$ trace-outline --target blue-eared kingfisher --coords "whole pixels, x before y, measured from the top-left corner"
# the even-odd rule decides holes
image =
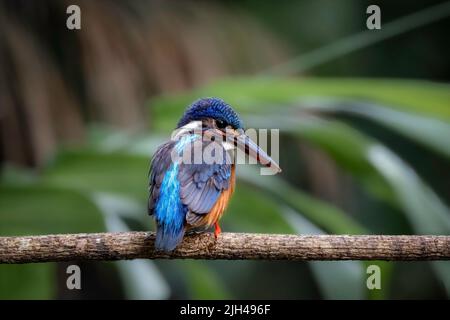
[[[277,172],[282,171],[277,163],[263,150],[245,134],[242,121],[232,107],[219,98],[203,98],[194,102],[186,109],[169,141],[159,146],[153,157],[150,167],[148,213],[154,216],[157,228],[155,246],[156,250],[173,251],[181,241],[186,232],[192,229],[207,228],[214,225],[215,229],[214,233],[217,238],[221,231],[219,221],[233,193],[235,185],[235,164],[231,155],[238,149],[255,159],[261,164],[271,167]],[[212,155],[212,159],[207,159],[206,154]],[[213,143],[215,148],[210,148]]]

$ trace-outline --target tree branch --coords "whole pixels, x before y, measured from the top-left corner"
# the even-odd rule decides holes
[[[450,260],[450,236],[400,236],[366,235],[355,236],[341,235],[288,235],[264,234],[222,233],[216,242],[213,235],[209,233],[195,234],[186,236],[182,244],[173,252],[169,254],[154,250],[155,233],[143,232],[125,232],[119,233],[71,234],[13,237],[0,237],[0,263],[25,263],[82,260],[121,260],[141,258],[152,259],[180,258],[185,259],[218,259],[241,260],[247,259],[268,260]]]

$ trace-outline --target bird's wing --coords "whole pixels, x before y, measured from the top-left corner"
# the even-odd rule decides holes
[[[153,214],[156,203],[160,193],[160,188],[166,172],[169,168],[171,164],[171,159],[170,155],[171,151],[174,146],[174,141],[169,141],[160,146],[157,150],[154,155],[150,166],[149,181],[149,191],[148,208],[148,212],[151,216]]]
[[[208,164],[204,163],[200,164],[181,164],[179,170],[178,176],[180,184],[180,195],[182,203],[188,207],[189,211],[186,220],[189,224],[193,225],[206,214],[209,213],[215,204],[222,192],[230,187],[231,171],[231,162],[225,158],[229,157],[225,149],[223,149],[224,161],[218,163]]]
[[[179,163],[178,179],[180,184],[180,198],[183,204],[187,206],[189,213],[185,219],[189,224],[193,225],[212,209],[222,192],[230,187],[231,167],[230,161],[225,158],[230,156],[227,154],[225,149],[223,149],[224,159],[223,163],[208,164],[204,163],[198,164],[191,164]],[[165,175],[173,162],[170,156],[172,149],[177,143],[170,141],[159,147],[153,157],[151,165],[149,178],[150,184],[149,186],[150,192],[148,204],[148,213],[152,215],[156,206],[156,202],[160,194],[160,189]],[[185,147],[194,147],[194,143]]]

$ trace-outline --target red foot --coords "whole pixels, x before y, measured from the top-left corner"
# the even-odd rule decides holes
[[[216,240],[221,232],[221,229],[218,222],[215,222],[214,227],[215,225],[215,227],[214,233]]]

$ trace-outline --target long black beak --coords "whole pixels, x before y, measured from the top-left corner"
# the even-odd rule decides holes
[[[235,146],[240,149],[253,158],[257,160],[260,164],[270,168],[274,170],[274,172],[278,173],[282,171],[278,164],[261,148],[252,140],[245,133],[236,131],[236,135],[233,138]]]
[[[231,148],[238,148],[243,151],[251,157],[257,160],[258,163],[271,169],[276,173],[280,173],[282,171],[278,164],[261,148],[252,140],[241,129],[235,130],[228,130],[224,132],[220,130],[213,129],[204,131],[204,135],[210,139],[223,139],[222,141],[230,145]]]

